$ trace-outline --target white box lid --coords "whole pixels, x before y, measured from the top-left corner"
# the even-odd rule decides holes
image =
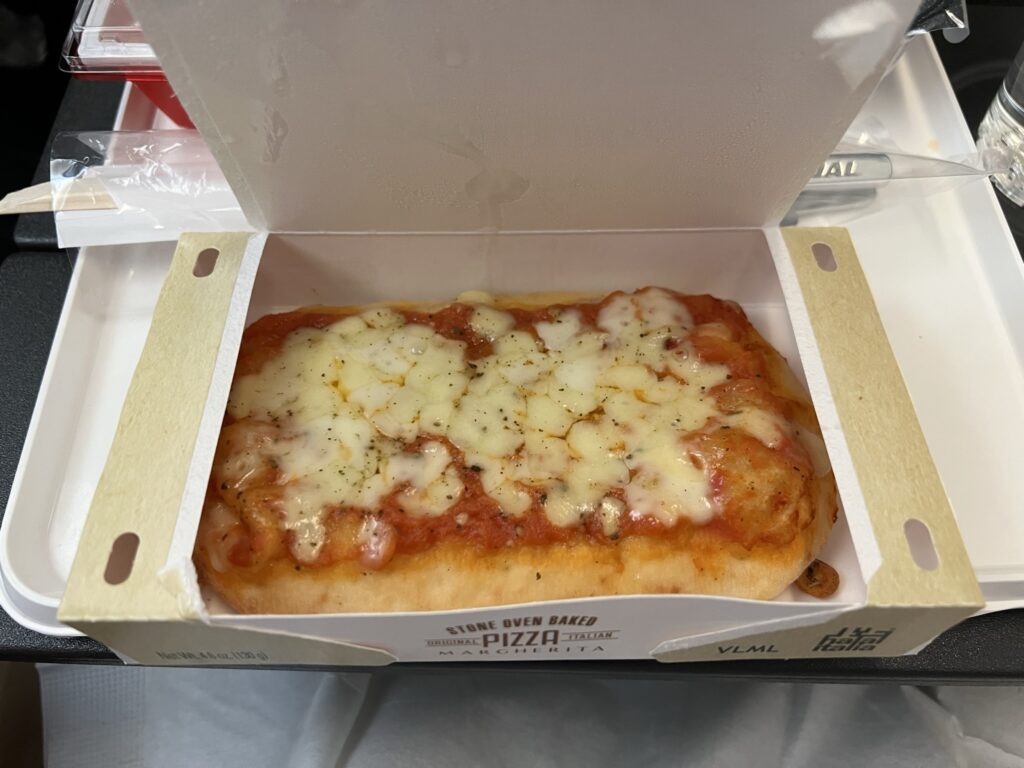
[[[764,226],[777,223],[870,94],[898,49],[918,0],[777,0],[773,2],[640,2],[458,0],[347,2],[218,0],[130,1],[178,96],[215,153],[253,228],[276,231],[542,231]]]

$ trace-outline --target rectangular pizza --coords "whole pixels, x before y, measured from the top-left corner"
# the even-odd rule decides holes
[[[307,308],[260,318],[245,331],[193,555],[202,583],[237,611],[251,613],[430,611],[607,595],[684,593],[771,599],[800,577],[809,591],[823,595],[836,586],[826,566],[812,568],[837,515],[836,488],[813,408],[783,358],[762,338],[736,303],[654,287],[602,296],[464,294],[452,303]]]

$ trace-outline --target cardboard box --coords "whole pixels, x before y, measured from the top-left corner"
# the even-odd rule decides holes
[[[90,512],[59,616],[137,661],[151,663],[214,661],[325,663],[306,641],[298,649],[282,639],[288,635],[324,640],[334,663],[366,663],[365,658],[432,660],[467,658],[635,658],[682,659],[907,652],[978,608],[982,598],[855,255],[842,230],[791,229],[702,232],[475,236],[189,235],[179,242]],[[281,307],[311,304],[329,294],[340,303],[366,302],[384,296],[411,299],[435,298],[470,288],[527,290],[542,273],[547,288],[596,290],[661,282],[735,297],[745,305],[759,328],[801,368],[810,388],[841,491],[847,526],[835,529],[825,557],[843,573],[843,588],[829,600],[812,600],[794,590],[773,602],[681,595],[598,598],[436,613],[367,615],[247,616],[208,610],[197,587],[191,552],[244,322]],[[940,562],[930,571],[916,565],[904,528],[909,519],[926,524]],[[129,578],[110,578],[123,536],[138,542]],[[192,275],[196,258],[210,248],[218,250],[216,269],[206,278]],[[831,273],[820,268],[811,247],[828,245],[838,267]]]
[[[842,230],[777,229],[773,225],[877,82],[914,4],[858,28],[838,1],[808,12],[797,2],[766,9],[733,8],[596,10],[583,3],[572,11],[433,3],[434,28],[415,10],[286,10],[274,2],[246,16],[237,2],[169,7],[138,0],[134,6],[175,87],[217,155],[254,226],[289,234],[183,236],[161,293],[61,604],[60,618],[136,661],[158,664],[382,664],[393,660],[653,657],[661,660],[897,654],[910,651],[979,608],[983,600],[852,244]],[[331,616],[238,616],[206,606],[195,581],[191,550],[241,331],[246,321],[274,309],[312,303],[449,297],[469,287],[508,292],[536,289],[612,290],[651,283],[735,298],[808,382],[839,484],[844,513],[825,554],[844,574],[843,590],[824,602],[790,594],[765,602],[693,596],[618,597],[440,613]],[[326,21],[335,22],[327,58],[342,72],[361,72],[327,97],[322,59]],[[216,249],[216,269],[206,278],[192,276],[197,256]],[[214,48],[192,32],[203,27],[224,32]],[[818,266],[824,244],[837,264],[833,272]],[[253,82],[230,90],[246,70]]]

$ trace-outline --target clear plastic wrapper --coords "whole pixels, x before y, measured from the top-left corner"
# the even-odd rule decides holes
[[[175,240],[184,231],[237,231],[250,229],[234,195],[203,139],[196,131],[170,130],[141,132],[87,132],[58,135],[54,140],[51,158],[51,184],[58,242],[61,247],[166,241]],[[99,187],[109,196],[108,204],[98,209],[78,210],[83,188],[94,194]]]
[[[51,191],[59,245],[67,247],[175,240],[182,231],[234,231],[250,229],[235,197],[202,137],[195,131],[169,130],[138,132],[90,132],[62,134],[55,138],[51,162]],[[818,168],[784,221],[788,225],[815,216],[826,217],[829,224],[840,224],[867,216],[883,207],[917,199],[1008,170],[1011,159],[1005,151],[982,146],[976,154],[954,157],[925,156],[901,152],[878,121],[856,120],[832,154]]]
[[[784,224],[808,223],[810,217],[824,217],[829,224],[842,224],[870,215],[878,210],[949,190],[1005,171],[1010,161],[1006,153],[981,146],[975,154],[945,157],[906,153],[894,143],[884,125],[872,119],[859,119],[854,122],[832,154],[820,165],[784,220]]]
[[[922,0],[919,10],[909,30],[907,35],[926,34],[942,30],[949,37],[951,32],[953,37],[952,42],[958,42],[957,33],[962,33],[964,38],[968,30],[967,13],[965,0]]]

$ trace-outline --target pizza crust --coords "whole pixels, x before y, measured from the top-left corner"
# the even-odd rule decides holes
[[[797,500],[810,522],[785,544],[758,542],[749,548],[691,526],[664,535],[627,537],[611,543],[580,539],[568,543],[488,549],[445,541],[422,553],[396,555],[383,570],[369,571],[352,559],[325,566],[306,567],[281,558],[256,569],[216,566],[200,535],[194,557],[201,583],[216,592],[231,608],[242,613],[285,614],[434,611],[602,596],[641,594],[696,594],[772,600],[788,587],[820,554],[836,518],[838,498],[831,470],[812,478],[808,495]],[[787,363],[753,328],[750,336],[767,363],[772,391],[795,402],[794,422],[820,439],[820,431],[810,402]],[[597,299],[603,294],[546,293],[495,298],[487,303],[494,307],[527,309]],[[379,306],[430,312],[449,303],[388,303]],[[364,311],[367,307],[310,307],[309,311],[336,313],[341,316]]]
[[[631,537],[611,546],[587,542],[488,551],[445,543],[417,555],[398,555],[381,571],[362,571],[356,562],[346,561],[324,568],[297,570],[291,562],[278,561],[253,582],[237,571],[217,572],[201,552],[197,560],[205,582],[235,610],[242,613],[285,614],[435,611],[603,596],[642,594],[701,594],[756,599],[774,599],[805,570],[820,552],[831,528],[836,502],[834,484],[819,482],[815,521],[785,547],[758,545],[749,550],[738,544],[723,546],[720,540],[702,541],[698,533],[688,549],[680,549],[672,537]]]

